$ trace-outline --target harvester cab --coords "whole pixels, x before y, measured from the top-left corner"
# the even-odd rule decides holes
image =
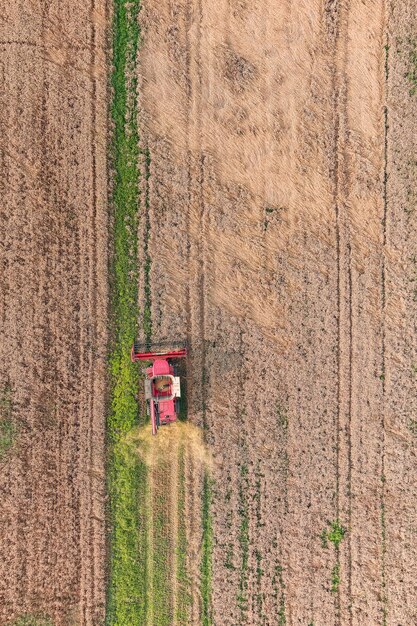
[[[185,344],[175,347],[171,345],[168,349],[160,344],[151,351],[149,345],[142,345],[136,342],[132,345],[131,358],[132,362],[141,361],[149,361],[153,364],[145,369],[145,396],[148,413],[151,418],[152,434],[156,435],[159,426],[168,424],[177,420],[180,410],[181,387],[176,360],[186,357],[187,349]]]

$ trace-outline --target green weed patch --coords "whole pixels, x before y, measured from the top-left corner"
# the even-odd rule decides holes
[[[0,392],[0,462],[5,460],[17,437],[17,427],[15,422],[13,419],[13,406],[12,389],[9,385],[5,385],[3,389]]]
[[[328,548],[328,542],[332,543],[335,551],[336,561],[331,573],[331,586],[330,591],[333,593],[337,593],[339,589],[341,579],[340,576],[340,563],[339,552],[340,544],[344,538],[347,531],[341,524],[339,519],[337,519],[332,522],[328,522],[328,528],[324,528],[320,536],[321,538],[323,548]]]
[[[338,561],[333,568],[332,572],[331,583],[331,592],[333,593],[337,593],[339,589],[340,583],[340,565]]]
[[[346,529],[340,524],[340,520],[338,519],[334,521],[329,523],[330,528],[324,528],[321,534],[322,543],[323,547],[327,547],[327,542],[331,542],[337,550],[346,533]]]

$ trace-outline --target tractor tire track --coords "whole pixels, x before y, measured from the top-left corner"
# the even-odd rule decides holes
[[[388,617],[388,597],[386,567],[386,498],[385,479],[386,475],[385,464],[386,444],[385,440],[386,418],[386,353],[386,276],[385,266],[386,262],[387,234],[388,190],[388,95],[389,73],[389,43],[388,20],[388,1],[384,1],[384,8],[383,37],[385,41],[384,81],[382,97],[384,101],[384,133],[383,176],[383,200],[381,274],[381,307],[382,311],[381,330],[381,359],[382,391],[381,430],[381,477],[382,481],[381,490],[381,583],[382,609],[382,625],[386,626]]]
[[[104,568],[104,553],[101,541],[104,534],[104,508],[102,504],[97,505],[97,494],[103,495],[104,466],[96,452],[98,442],[104,442],[104,427],[100,426],[101,418],[105,411],[102,381],[97,380],[97,373],[102,376],[104,351],[100,349],[101,355],[97,355],[97,346],[107,345],[107,333],[104,325],[97,324],[89,327],[84,344],[89,347],[86,357],[88,370],[87,415],[83,421],[87,427],[85,433],[86,443],[84,465],[90,468],[85,477],[86,489],[84,493],[88,494],[88,499],[81,504],[84,515],[80,539],[81,555],[81,618],[86,625],[95,624],[103,614],[104,605],[98,609],[94,607],[94,599],[104,593],[103,581],[95,574]],[[98,241],[100,234],[97,208],[98,204],[97,189],[97,127],[98,123],[97,104],[97,78],[98,73],[97,50],[97,8],[95,0],[92,0],[89,15],[90,31],[91,118],[91,206],[86,235],[87,248],[84,258],[89,260],[86,270],[87,293],[91,294],[88,303],[87,315],[90,320],[98,320],[98,297],[101,310],[106,307],[107,295],[106,289],[101,289],[97,274],[97,268],[101,269],[101,276],[106,277],[106,267],[99,263],[99,253],[102,257],[105,240]],[[100,132],[106,131],[102,118]],[[105,34],[102,29],[101,36],[102,42]],[[101,250],[98,252],[99,242]]]
[[[200,626],[202,613],[200,591],[200,580],[201,572],[200,568],[201,558],[201,481],[199,469],[193,458],[192,454],[187,452],[185,459],[185,479],[186,496],[185,500],[186,520],[186,527],[188,550],[187,564],[188,568],[190,596],[190,601],[189,622],[190,626]]]
[[[185,104],[186,148],[187,189],[187,211],[186,228],[187,242],[186,246],[187,274],[189,278],[191,275],[191,248],[192,244],[191,235],[191,207],[192,195],[191,162],[192,156],[190,142],[191,120],[190,116],[192,91],[191,76],[191,46],[190,35],[192,15],[192,2],[187,1],[185,12],[185,66],[184,70],[186,75]],[[185,302],[186,310],[187,340],[191,355],[193,350],[192,343],[192,293],[190,281],[188,277],[186,288],[186,297]],[[193,388],[190,384],[190,377],[187,373],[187,413],[191,417],[191,408],[193,400]],[[189,364],[192,357],[188,357]]]
[[[363,454],[364,447],[372,446],[374,458],[378,459],[377,438],[370,445],[363,442],[371,436],[363,429],[363,416],[380,410],[380,396],[378,385],[370,371],[374,360],[371,350],[377,351],[381,339],[377,320],[381,314],[380,302],[372,314],[363,305],[363,293],[372,293],[377,303],[380,298],[380,287],[378,283],[380,223],[380,187],[367,181],[377,175],[381,162],[381,149],[372,147],[372,137],[381,130],[377,107],[381,105],[379,77],[381,51],[379,47],[380,12],[381,2],[372,12],[358,3],[341,6],[339,56],[336,55],[336,75],[343,76],[343,84],[335,83],[341,107],[336,115],[341,122],[336,124],[338,139],[337,212],[339,321],[338,350],[339,356],[338,369],[339,373],[337,482],[338,488],[337,517],[347,530],[347,536],[337,549],[337,558],[340,565],[341,579],[338,589],[337,611],[339,623],[359,623],[378,620],[379,604],[370,599],[364,602],[360,599],[357,560],[368,561],[374,553],[376,538],[380,525],[378,508],[374,499],[371,516],[364,509],[362,485],[371,482],[376,493],[380,490],[373,463],[368,465],[367,454]],[[374,73],[368,81],[367,116],[363,115],[364,104],[360,100],[363,69],[369,66],[364,59],[372,59]],[[362,196],[368,196],[368,222],[362,229],[360,224],[364,210]],[[361,383],[368,380],[368,407],[363,406],[363,388]],[[374,572],[370,578],[370,585],[376,590],[379,584]],[[361,355],[363,336],[367,336],[368,345]],[[370,164],[364,173],[365,162]],[[370,530],[364,532],[366,522]]]
[[[188,110],[186,116],[188,130],[187,135],[187,144],[188,192],[189,196],[187,229],[188,233],[188,248],[189,275],[191,282],[187,289],[187,314],[190,324],[188,330],[190,334],[191,385],[188,386],[190,418],[199,425],[205,426],[205,411],[204,407],[205,391],[205,309],[205,290],[204,251],[206,231],[205,227],[203,134],[201,118],[202,79],[201,72],[201,35],[202,7],[201,0],[190,0],[188,4],[186,45],[187,81],[186,105]],[[197,294],[197,305],[195,297],[191,300],[191,294]]]
[[[203,436],[206,436],[207,421],[208,379],[206,345],[207,332],[206,327],[207,310],[206,291],[206,251],[208,232],[206,223],[205,180],[204,118],[202,114],[203,85],[202,66],[203,10],[202,0],[189,0],[189,11],[194,18],[187,33],[187,66],[190,89],[187,95],[191,98],[187,115],[189,134],[189,168],[190,199],[189,210],[191,214],[188,224],[188,246],[191,264],[189,275],[193,282],[188,288],[188,294],[194,294],[195,301],[190,318],[191,348],[190,358],[191,380],[191,394],[188,409],[188,418],[203,429]],[[190,565],[192,592],[192,619],[197,623],[210,624],[211,597],[202,597],[205,592],[202,588],[204,574],[201,565],[206,557],[203,553],[204,547],[204,525],[209,520],[203,520],[203,483],[201,477],[194,480],[191,514],[195,520],[188,541],[194,548],[194,559],[190,559]],[[196,539],[201,537],[201,543],[197,552]]]
[[[337,409],[335,428],[336,432],[336,486],[335,519],[339,520],[343,517],[351,518],[351,479],[349,462],[345,463],[342,457],[351,458],[351,443],[352,351],[351,336],[352,328],[351,279],[351,265],[348,218],[346,211],[348,176],[347,170],[348,164],[346,151],[348,144],[348,75],[347,60],[349,3],[330,0],[324,6],[328,30],[328,36],[332,43],[332,74],[334,141],[334,167],[333,174],[335,214],[336,262],[337,328]],[[342,618],[341,591],[340,585],[335,596],[336,624],[340,625],[346,618]],[[350,552],[347,561],[348,566],[347,578],[351,581],[351,557]],[[337,546],[336,553],[336,567],[340,567],[341,552]],[[351,596],[347,600],[347,606],[351,608]],[[349,590],[351,585],[348,581]]]

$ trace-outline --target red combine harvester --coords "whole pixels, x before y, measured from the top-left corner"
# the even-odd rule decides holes
[[[156,435],[159,426],[175,422],[179,414],[181,391],[177,367],[173,361],[187,356],[187,347],[183,344],[177,350],[171,346],[171,350],[156,349],[152,351],[142,351],[150,346],[144,346],[135,342],[131,351],[131,362],[142,361],[153,361],[152,365],[146,368],[145,389],[145,396],[147,404],[148,414],[150,414],[152,427],[152,434]]]

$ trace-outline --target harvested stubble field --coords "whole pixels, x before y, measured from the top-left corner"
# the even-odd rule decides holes
[[[98,0],[92,3],[51,1],[2,2],[0,28],[1,124],[0,298],[0,623],[17,626],[86,624],[97,626],[105,613],[105,489],[104,456],[108,288],[106,136],[107,124],[105,42],[105,3]]]
[[[2,82],[2,182],[0,418],[0,625],[101,625],[108,582],[106,622],[110,625],[411,626],[417,621],[416,487],[417,273],[417,13],[413,0],[282,0],[199,0],[115,1],[111,15],[105,15],[105,2],[83,5],[67,1],[3,5],[0,42]],[[150,442],[135,397],[139,371],[129,364],[129,347],[137,325],[147,340],[188,340],[187,389],[188,424],[164,430]],[[108,475],[110,542],[106,577],[104,434],[106,412],[109,435]],[[110,149],[111,209],[108,221],[106,150]],[[104,370],[110,329],[110,377]],[[108,285],[108,248],[111,255],[111,300]],[[107,43],[111,51],[107,74],[104,58]],[[106,382],[110,380],[110,402],[106,411]]]
[[[286,1],[199,0],[178,2],[146,0],[141,11],[143,46],[139,56],[142,136],[150,155],[148,234],[153,335],[163,340],[186,333],[191,346],[187,394],[190,420],[202,427],[214,460],[211,505],[213,561],[209,611],[194,611],[188,623],[223,625],[411,625],[417,621],[415,484],[416,338],[416,242],[416,8],[412,1]],[[201,600],[201,569],[194,568],[191,586],[196,607]],[[202,531],[192,528],[191,545]]]

